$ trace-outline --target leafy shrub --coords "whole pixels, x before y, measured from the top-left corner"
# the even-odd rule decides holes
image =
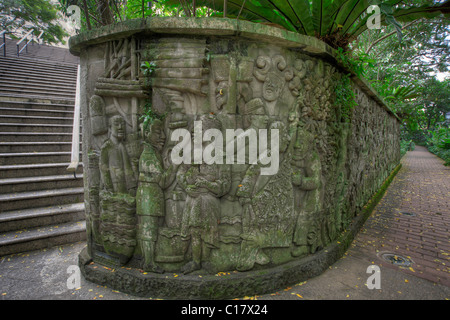
[[[415,143],[411,140],[401,140],[400,143],[400,148],[401,156],[403,157],[407,152],[408,151],[413,151],[415,148]]]
[[[445,166],[450,166],[450,128],[448,127],[442,126],[432,131],[428,131],[429,135],[427,142],[427,146],[429,151],[441,158],[445,161]]]

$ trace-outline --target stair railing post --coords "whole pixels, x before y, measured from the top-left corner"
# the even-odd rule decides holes
[[[20,50],[20,45],[23,40],[27,40],[29,35],[34,31],[32,30],[30,30],[27,34],[23,35],[25,36],[17,42],[17,56],[19,57],[21,52],[23,51],[23,50],[25,47],[27,54],[28,52],[28,51],[27,47],[30,41],[27,41],[24,47],[24,48],[21,49]],[[32,40],[32,37],[31,38]]]
[[[36,40],[37,44],[40,45],[41,37],[43,35],[44,31],[41,31],[39,35]]]
[[[3,43],[0,47],[1,49],[3,46],[3,54],[5,58],[6,56],[6,32],[7,34],[6,29],[4,32],[3,30],[0,34],[1,35],[3,39]]]
[[[76,171],[79,164],[79,153],[80,139],[79,141],[80,135],[80,65],[78,65],[77,76],[76,92],[74,112],[73,127],[72,138],[71,161],[67,169],[69,172],[73,172],[75,179],[76,177]]]

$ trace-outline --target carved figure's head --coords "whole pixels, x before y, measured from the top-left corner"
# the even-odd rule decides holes
[[[315,142],[314,141],[314,135],[306,130],[305,128],[300,126],[297,131],[297,140],[295,141],[294,150],[294,155],[297,160],[301,160],[310,155],[310,154],[313,150]]]
[[[164,132],[164,128],[163,123],[162,121],[158,119],[154,119],[152,123],[151,123],[148,131],[144,133],[147,142],[151,144],[154,148],[160,151],[164,148],[166,137]]]
[[[289,145],[291,139],[289,133],[288,128],[284,122],[280,121],[276,120],[278,121],[273,121],[270,125],[269,130],[269,134],[271,134],[271,130],[273,129],[277,129],[279,134],[279,152],[281,153],[285,152],[287,148]]]
[[[263,129],[267,128],[269,122],[269,118],[265,111],[264,104],[261,99],[255,98],[247,103],[245,106],[245,121],[246,127],[251,126],[258,129]]]
[[[109,123],[111,136],[119,141],[121,141],[125,139],[126,133],[126,124],[124,119],[119,115],[118,115],[111,117]]]
[[[275,73],[273,72],[269,72],[271,73],[268,73],[265,79],[263,86],[263,98],[267,101],[271,102],[277,100],[280,96],[281,95],[284,84],[284,79],[279,76]]]

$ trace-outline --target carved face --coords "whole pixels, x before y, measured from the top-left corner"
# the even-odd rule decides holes
[[[165,134],[161,123],[155,120],[155,122],[151,125],[150,130],[147,135],[147,141],[154,147],[158,150],[162,150],[164,146],[165,142]]]
[[[259,115],[259,114],[255,115],[251,115],[251,126],[255,128],[262,129],[268,128],[267,127],[269,122],[269,118],[267,115],[263,114]]]
[[[278,99],[281,94],[282,89],[283,85],[283,79],[273,73],[269,73],[267,76],[263,85],[263,97],[265,100],[270,102],[275,100]]]
[[[228,98],[228,83],[224,81],[220,82],[216,89],[216,104],[218,109],[220,110],[226,105]]]
[[[314,143],[311,134],[301,129],[297,131],[297,139],[294,148],[294,156],[296,160],[300,160],[305,159],[306,156],[308,156],[312,149],[312,143]]]
[[[120,116],[116,116],[112,118],[111,118],[110,122],[111,126],[111,135],[118,140],[121,141],[125,138],[126,130],[125,124],[125,120]]]
[[[269,130],[269,134],[271,133],[270,129],[278,129],[279,131],[279,152],[283,153],[284,152],[285,152],[290,142],[290,137],[286,126],[283,122],[279,121],[274,121],[276,122],[271,123]]]
[[[290,111],[289,116],[288,118],[289,122],[293,122],[297,120],[298,120],[298,116],[297,112],[291,112]]]

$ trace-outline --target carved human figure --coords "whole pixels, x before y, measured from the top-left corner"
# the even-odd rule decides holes
[[[294,212],[294,203],[291,176],[290,152],[288,148],[290,140],[287,126],[282,121],[273,121],[269,128],[269,134],[273,128],[279,130],[279,168],[277,173],[273,175],[261,175],[261,163],[250,165],[236,194],[244,207],[242,221],[243,228],[241,250],[237,270],[244,271],[252,269],[255,263],[262,265],[269,263],[269,259],[262,249],[273,247],[290,247],[292,240]]]
[[[159,227],[164,224],[165,206],[164,190],[171,185],[174,180],[176,175],[177,165],[171,165],[165,170],[163,164],[161,153],[165,144],[165,137],[163,123],[160,119],[154,119],[148,131],[143,131],[144,141],[144,149],[140,157],[139,164],[139,185],[137,191],[136,197],[138,221],[138,229],[137,236],[143,257],[143,263],[142,267],[144,271],[148,271],[162,273],[164,270],[155,264],[155,250]]]
[[[121,116],[117,115],[111,118],[109,122],[109,127],[110,135],[108,140],[106,140],[101,149],[100,169],[102,174],[102,181],[104,189],[113,193],[127,193],[133,196],[135,195],[137,184],[131,162],[124,143],[126,136],[126,124],[124,119]]]
[[[218,247],[218,240],[219,236],[218,227],[218,221],[220,217],[220,198],[229,191],[231,178],[229,165],[221,164],[195,164],[181,165],[177,174],[177,179],[180,184],[187,194],[183,215],[181,230],[181,235],[183,239],[190,240],[190,244],[192,253],[192,260],[186,263],[180,270],[185,274],[190,273],[203,267],[208,268],[210,249]],[[202,117],[202,127],[204,131],[214,128],[220,130],[221,126],[218,120],[207,117]]]
[[[241,241],[240,235],[242,232],[242,220],[241,222],[243,208],[236,194],[249,166],[250,140],[246,138],[244,147],[245,153],[245,163],[241,164],[233,164],[231,167],[231,184],[229,192],[221,199],[222,210],[220,219],[221,223],[221,241],[226,242],[232,242],[236,243]],[[267,129],[269,120],[264,108],[264,104],[260,98],[256,98],[249,101],[241,111],[245,113],[243,114],[246,131],[247,130],[252,128],[258,137],[260,129]],[[233,143],[236,149],[235,155],[241,150],[237,151],[238,141],[237,143],[238,137],[236,137]]]
[[[136,243],[136,219],[135,215],[136,211],[135,194],[137,184],[128,154],[124,143],[126,136],[125,120],[120,116],[113,116],[110,120],[109,137],[102,146],[100,157],[100,171],[102,187],[100,194],[100,204],[101,208],[100,219],[100,232],[105,251],[110,255],[111,261],[115,264],[124,264],[130,259],[133,254]]]
[[[315,142],[312,134],[307,131],[300,125],[297,132],[297,139],[294,145],[293,153],[291,162],[293,167],[292,183],[301,191],[295,193],[295,208],[297,208],[297,216],[293,240],[294,246],[291,252],[293,256],[298,256],[306,254],[310,252],[315,252],[321,244],[320,228],[318,225],[318,216],[321,212],[323,198],[322,187],[322,176],[320,159],[317,151],[315,148]]]

